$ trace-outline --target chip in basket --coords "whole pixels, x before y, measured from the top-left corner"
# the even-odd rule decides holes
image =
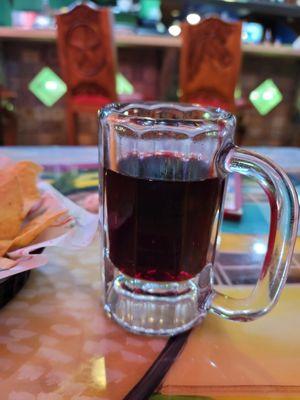
[[[40,193],[37,186],[37,181],[38,175],[42,172],[42,168],[38,165],[30,161],[22,161],[15,164],[10,167],[9,172],[17,178],[20,186],[22,196],[23,204],[22,216],[25,217],[31,209],[41,197]]]
[[[22,161],[17,163],[8,163],[0,168],[0,269],[5,269],[13,267],[16,262],[7,258],[7,253],[29,245],[43,232],[50,226],[58,222],[60,218],[66,214],[67,210],[53,210],[42,207],[36,212],[37,207],[41,201],[41,195],[37,185],[37,178],[42,169],[39,165],[29,161]],[[34,214],[31,210],[35,210]]]
[[[23,201],[20,186],[18,180],[15,176],[5,175],[4,173],[0,173],[0,240],[6,240],[15,238],[18,234],[21,228],[22,220]]]

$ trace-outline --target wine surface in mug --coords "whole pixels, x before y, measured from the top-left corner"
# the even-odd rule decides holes
[[[210,177],[207,165],[202,161],[192,157],[183,159],[171,153],[146,154],[142,157],[135,154],[130,155],[120,160],[116,172],[110,169],[105,169],[104,176],[104,184],[107,212],[108,247],[110,261],[124,274],[134,278],[158,282],[162,281],[167,282],[182,281],[190,279],[196,275],[209,263],[213,262],[219,213],[223,197],[224,179],[217,177]]]

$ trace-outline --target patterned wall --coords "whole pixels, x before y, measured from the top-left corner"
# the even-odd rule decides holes
[[[47,108],[28,91],[28,84],[43,66],[49,66],[60,76],[56,47],[54,43],[24,42],[9,41],[1,44],[1,68],[6,86],[17,93],[17,97],[15,102],[18,118],[18,142],[23,145],[38,144],[65,144],[64,97],[51,108]],[[300,85],[299,60],[284,58],[280,59],[249,56],[244,57],[240,83],[242,90],[243,96],[247,97],[250,91],[267,78],[272,78],[283,94],[284,101],[265,117],[260,116],[256,110],[252,109],[244,111],[242,120],[246,130],[244,144],[296,145],[300,143],[297,133],[300,124],[296,122],[295,97]],[[160,99],[162,92],[164,98],[174,98],[177,89],[178,75],[178,52],[166,56],[173,61],[166,70],[163,65],[165,50],[152,48],[118,48],[119,69],[134,86],[137,93],[142,94],[145,99]],[[79,143],[84,144],[95,144],[97,140],[97,124],[96,117],[84,114],[79,121]]]

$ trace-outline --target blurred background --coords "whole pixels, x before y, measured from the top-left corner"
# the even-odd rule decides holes
[[[0,140],[2,145],[59,145],[70,144],[89,145],[97,143],[97,109],[112,101],[124,101],[159,100],[197,102],[228,108],[236,114],[238,119],[237,142],[246,145],[300,146],[300,2],[295,0],[282,1],[202,0],[103,0],[73,3],[67,0],[0,0]],[[230,98],[225,99],[223,90],[227,85]],[[203,71],[211,71],[208,85]],[[231,39],[236,32],[241,40],[235,42]]]

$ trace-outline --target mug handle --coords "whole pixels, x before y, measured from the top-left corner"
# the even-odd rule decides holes
[[[267,251],[257,283],[251,294],[247,298],[237,299],[218,292],[214,290],[212,303],[210,311],[225,318],[240,321],[247,321],[255,319],[269,312],[276,303],[286,281],[297,234],[299,207],[297,194],[292,184],[284,171],[268,159],[258,154],[234,146],[221,159],[221,168],[227,172],[236,172],[256,180],[265,192],[269,200],[271,217]]]

